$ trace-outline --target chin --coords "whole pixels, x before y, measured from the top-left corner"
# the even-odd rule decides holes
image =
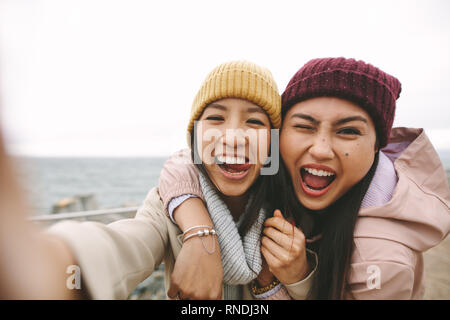
[[[226,186],[222,185],[219,185],[220,190],[223,195],[230,197],[236,197],[244,195],[248,190],[251,187],[249,186],[242,186],[242,184],[238,186],[229,185],[227,184]]]
[[[300,192],[297,192],[297,198],[301,204],[305,207],[310,210],[317,211],[325,209],[331,205],[334,202],[333,199],[325,198],[322,199],[318,198],[312,199],[304,194]]]
[[[330,205],[327,203],[318,203],[315,201],[313,202],[306,202],[308,203],[301,202],[303,206],[304,206],[310,210],[317,211],[322,210],[328,207]]]
[[[220,170],[214,170],[212,176],[218,189],[224,196],[231,197],[238,197],[246,194],[258,177],[255,173],[256,171],[253,167],[249,172],[244,178],[237,180],[229,179],[226,177],[224,177]]]

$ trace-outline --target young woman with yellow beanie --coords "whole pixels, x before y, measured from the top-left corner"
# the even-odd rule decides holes
[[[275,183],[267,196],[269,202],[302,230],[290,226],[278,210],[275,216],[266,220],[261,250],[272,272],[289,291],[289,285],[295,285],[295,274],[303,281],[304,269],[293,256],[302,248],[295,240],[304,237],[303,243],[318,254],[318,265],[310,274],[313,278],[309,297],[321,299],[421,299],[424,293],[424,269],[422,252],[436,245],[447,236],[450,229],[450,193],[442,164],[422,129],[392,128],[396,102],[401,90],[400,82],[396,78],[365,62],[342,58],[326,58],[310,60],[292,78],[282,96],[282,114],[283,122],[280,135],[280,152],[282,159]],[[171,210],[176,206],[176,219],[181,224],[188,214],[188,205],[195,199],[179,199],[182,194],[200,198],[204,197],[195,187],[197,179],[194,165],[179,166],[174,170],[169,158],[160,178],[161,196]],[[174,180],[185,185],[179,192],[175,192]],[[174,198],[180,200],[173,205]]]
[[[226,129],[242,129],[246,131],[257,129],[279,128],[280,122],[277,99],[277,87],[269,72],[248,62],[237,61],[224,64],[218,67],[208,75],[194,101],[188,131],[188,143],[192,146],[190,150],[184,150],[174,155],[166,164],[162,176],[176,177],[178,168],[182,169],[179,162],[194,159],[197,152],[204,153],[193,143],[201,137],[206,140],[203,145],[207,144],[209,137],[205,132],[212,129],[219,129],[218,145],[213,149],[214,157],[223,163],[212,161],[210,165],[204,162],[196,166],[201,175],[191,183],[181,180],[173,180],[167,185],[160,183],[161,193],[165,194],[163,201],[173,221],[178,220],[166,201],[172,198],[171,193],[183,194],[185,190],[192,188],[201,195],[201,199],[194,199],[183,205],[186,211],[178,225],[183,230],[188,230],[196,225],[213,225],[202,204],[206,203],[218,234],[216,246],[221,248],[221,263],[215,255],[209,255],[198,238],[184,243],[174,269],[171,285],[168,291],[169,297],[181,296],[183,298],[217,298],[217,288],[222,282],[214,268],[203,267],[218,261],[217,268],[223,268],[223,283],[230,284],[243,283],[236,268],[241,268],[242,262],[237,262],[236,248],[230,243],[240,243],[235,224],[251,255],[260,258],[260,239],[262,223],[269,213],[261,214],[260,208],[268,205],[264,201],[268,192],[271,176],[263,175],[259,176],[264,159],[258,159],[256,166],[251,161],[265,143],[258,141],[256,150],[248,145],[251,137],[247,136],[241,146],[230,138],[231,143],[224,140]],[[261,267],[252,263],[247,256],[247,262],[253,271],[245,278],[244,283],[249,283],[259,274],[258,288],[253,287],[254,294],[264,297],[284,291],[270,272],[260,272]],[[305,288],[309,285],[307,281],[300,281],[309,274],[305,248],[301,246],[301,232],[298,233],[299,251],[295,257],[303,257],[298,261],[303,273],[300,279],[296,273],[298,285],[287,288],[295,298],[304,298]],[[214,199],[205,191],[208,187],[207,181],[219,190],[220,198]],[[204,128],[202,132],[194,132],[194,120]],[[233,117],[232,110],[243,113],[244,117]],[[224,203],[230,212],[226,214],[218,214],[224,207]],[[240,148],[243,152],[241,164],[237,155]],[[220,144],[224,144],[228,151],[218,151]],[[257,239],[252,245],[246,244],[248,238]],[[224,290],[224,298],[229,299],[228,290]],[[165,192],[170,187],[170,193]],[[255,111],[252,115],[249,110]],[[197,264],[200,259],[203,263]]]
[[[167,214],[157,188],[151,189],[134,219],[123,219],[107,225],[95,222],[64,221],[54,225],[44,232],[36,230],[18,216],[13,225],[7,215],[0,215],[2,230],[1,247],[7,246],[5,239],[13,239],[16,246],[5,251],[9,255],[0,257],[1,272],[0,277],[2,298],[66,298],[125,299],[137,285],[149,276],[158,265],[164,262],[167,288],[176,263],[184,270],[186,258],[189,266],[195,261],[200,262],[196,255],[183,256],[183,252],[192,253],[188,245],[201,246],[205,258],[222,259],[222,266],[216,269],[204,270],[203,277],[220,279],[220,286],[211,289],[208,298],[243,299],[289,297],[286,290],[272,283],[272,276],[260,253],[261,230],[270,210],[265,200],[270,176],[260,176],[260,172],[268,158],[271,140],[270,129],[280,127],[281,99],[271,73],[266,69],[246,61],[236,61],[220,65],[209,74],[198,93],[193,104],[188,130],[192,158],[201,160],[199,164],[199,186],[216,226],[198,218],[198,224],[175,225]],[[82,290],[68,290],[66,269],[71,266],[78,266],[81,272]],[[170,296],[174,298],[203,298],[202,293],[189,289],[176,291]],[[266,284],[267,290],[251,292],[249,285],[257,277]],[[295,293],[306,292],[310,284],[306,281],[289,290]],[[256,132],[252,137],[244,135],[249,132]],[[16,273],[19,264],[21,272]]]

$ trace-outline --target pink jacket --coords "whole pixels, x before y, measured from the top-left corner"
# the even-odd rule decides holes
[[[346,299],[421,299],[424,295],[424,266],[422,253],[440,243],[447,235],[450,229],[450,192],[442,163],[428,138],[422,129],[393,128],[389,145],[381,151],[393,162],[398,179],[391,199],[384,205],[361,208],[354,232],[355,247],[347,280]],[[159,184],[160,195],[166,209],[171,199],[184,194],[193,194],[203,199],[196,168],[189,160],[190,156],[188,149],[175,154],[166,163],[161,173]]]

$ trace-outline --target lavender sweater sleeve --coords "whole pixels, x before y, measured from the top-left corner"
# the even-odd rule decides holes
[[[196,197],[195,195],[190,194],[186,194],[181,196],[176,197],[169,201],[169,203],[167,209],[169,215],[173,223],[177,224],[173,217],[173,213],[176,208],[189,198]]]
[[[204,201],[204,197],[200,187],[198,171],[191,159],[190,153],[190,149],[184,149],[174,154],[165,162],[161,172],[158,185],[159,189],[159,193],[162,200],[167,215],[169,215],[168,210],[169,204],[173,198],[188,194],[198,197]]]

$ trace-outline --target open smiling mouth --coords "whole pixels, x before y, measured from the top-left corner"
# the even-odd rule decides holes
[[[216,156],[216,162],[222,173],[225,177],[230,179],[237,180],[244,178],[248,173],[252,165],[249,162],[248,158],[244,157]]]
[[[301,179],[301,185],[304,192],[308,195],[317,197],[321,196],[327,192],[330,188],[332,183],[335,179],[336,175],[334,172],[326,170],[313,168],[309,167],[303,167],[300,169]]]

